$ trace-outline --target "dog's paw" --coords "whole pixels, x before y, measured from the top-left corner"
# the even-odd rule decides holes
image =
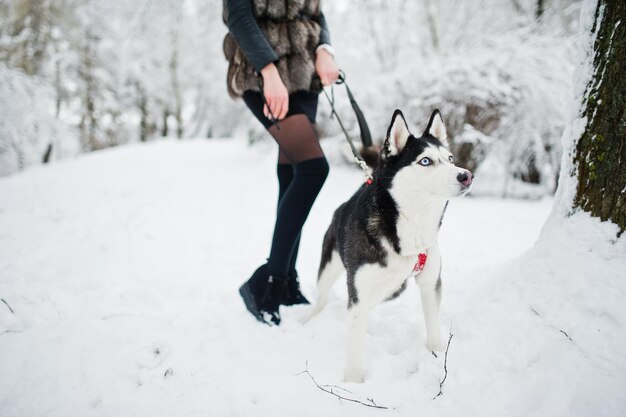
[[[432,352],[440,352],[445,350],[445,346],[440,338],[439,339],[431,340],[427,341],[426,345],[428,350]]]
[[[363,383],[364,381],[364,374],[362,370],[349,368],[345,370],[344,377],[344,382]]]

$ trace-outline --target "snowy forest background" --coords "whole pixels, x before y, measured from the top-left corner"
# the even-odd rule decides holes
[[[579,32],[579,2],[562,0],[490,0],[482,1],[337,0],[323,2],[339,67],[344,70],[375,136],[380,140],[393,110],[400,106],[416,130],[435,106],[442,110],[459,164],[481,175],[475,194],[538,196],[554,193],[560,165],[560,139],[573,103],[572,83]],[[226,28],[221,19],[221,0],[143,0],[131,2],[92,0],[0,0],[0,175],[10,174],[28,166],[122,144],[172,137],[181,138],[246,136],[250,141],[269,140],[241,102],[231,101],[225,87],[226,64],[221,49]],[[318,124],[323,137],[339,136],[339,126],[330,118],[327,103],[321,103]],[[337,106],[350,126],[356,126],[342,88],[337,90]]]

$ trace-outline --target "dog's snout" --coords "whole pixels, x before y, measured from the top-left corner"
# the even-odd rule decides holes
[[[470,171],[466,170],[462,170],[457,176],[457,180],[465,186],[467,186],[471,185],[473,179],[473,175]]]

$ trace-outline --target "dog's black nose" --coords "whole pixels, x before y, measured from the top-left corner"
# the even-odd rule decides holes
[[[469,186],[472,182],[472,180],[473,176],[471,172],[466,170],[461,171],[457,176],[457,180],[461,183],[466,186]]]

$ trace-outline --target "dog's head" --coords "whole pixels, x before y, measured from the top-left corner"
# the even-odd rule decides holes
[[[408,192],[415,191],[426,197],[446,199],[468,194],[474,177],[470,171],[456,166],[452,155],[447,148],[447,135],[445,126],[439,110],[435,110],[432,114],[427,127],[421,137],[415,137],[409,131],[405,118],[400,110],[396,110],[393,115],[379,159],[379,166],[375,173],[375,177],[389,188],[397,186]]]

